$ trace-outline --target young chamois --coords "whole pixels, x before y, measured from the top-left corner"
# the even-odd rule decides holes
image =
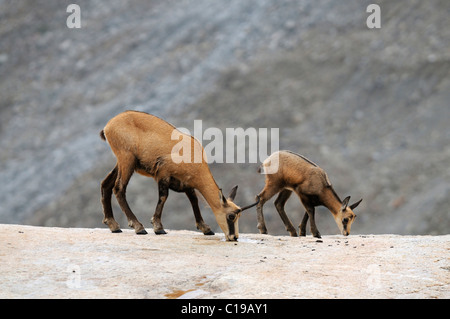
[[[257,207],[258,228],[262,234],[267,234],[263,213],[263,204],[276,194],[280,193],[275,201],[275,206],[288,231],[291,236],[297,236],[296,230],[284,211],[285,204],[293,191],[298,195],[306,211],[301,223],[299,226],[300,236],[306,236],[306,225],[309,217],[310,221],[311,232],[314,237],[321,238],[320,234],[315,223],[315,206],[323,205],[329,209],[333,216],[342,234],[348,236],[350,233],[351,226],[356,216],[352,211],[360,204],[361,200],[349,206],[350,195],[341,201],[333,188],[325,171],[319,167],[314,163],[301,155],[288,151],[278,151],[269,156],[260,167],[258,171],[265,173],[265,188],[258,194],[259,200]]]
[[[193,208],[197,228],[207,235],[214,235],[210,227],[204,222],[199,209],[198,200],[195,189],[202,194],[214,213],[218,224],[224,233],[227,240],[238,240],[238,221],[241,212],[257,204],[241,208],[232,202],[236,194],[237,186],[233,188],[227,199],[217,185],[210,171],[204,155],[204,149],[197,140],[191,136],[178,131],[174,126],[155,116],[146,113],[134,111],[126,111],[112,118],[100,133],[101,138],[108,142],[117,159],[117,163],[113,169],[101,183],[101,190],[104,218],[102,222],[109,226],[111,232],[121,232],[119,224],[114,220],[111,201],[113,191],[121,208],[127,217],[129,226],[133,228],[137,234],[147,234],[144,227],[137,219],[131,210],[126,199],[126,187],[132,175],[135,171],[143,175],[154,178],[158,184],[159,198],[152,221],[155,234],[165,234],[161,219],[163,207],[168,197],[169,189],[186,194]],[[178,161],[180,154],[180,145],[182,151],[191,150],[191,161]],[[201,154],[200,159],[194,158],[194,154]],[[173,139],[173,135],[182,139]]]

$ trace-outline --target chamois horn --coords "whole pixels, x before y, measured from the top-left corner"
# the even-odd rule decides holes
[[[256,195],[256,200],[258,200],[254,203],[250,205],[240,208],[241,209],[237,212],[241,212],[248,209],[253,207],[257,205],[260,201],[260,199],[258,195]]]

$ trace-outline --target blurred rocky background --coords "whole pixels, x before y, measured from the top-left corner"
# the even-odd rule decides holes
[[[65,227],[103,227],[99,184],[116,163],[108,145],[97,135],[110,118],[126,109],[135,109],[158,115],[177,126],[192,129],[195,119],[203,119],[203,127],[280,128],[280,148],[302,153],[325,169],[341,198],[352,194],[352,200],[365,199],[355,211],[358,216],[351,233],[448,234],[450,227],[450,34],[449,24],[450,2],[443,0],[362,1],[306,0],[249,1],[235,0],[167,0],[113,1],[0,0],[0,222]],[[227,192],[238,183],[237,205],[249,204],[264,185],[264,177],[255,172],[259,164],[211,164],[217,184]],[[135,174],[128,188],[128,201],[141,222],[148,228],[157,200],[157,187],[153,180]],[[194,218],[186,195],[171,192],[163,214],[163,225],[169,229],[195,229]],[[267,226],[270,234],[287,234],[271,200],[265,207]],[[330,213],[323,207],[317,210],[317,224],[322,234],[337,234],[338,230]],[[68,29],[66,6],[75,1],[81,7],[81,29]],[[381,6],[381,29],[368,29],[366,8],[372,2]],[[304,210],[294,195],[287,203],[286,211],[296,226],[300,223]],[[250,210],[240,219],[240,232],[257,232],[255,210]],[[218,230],[213,214],[204,201],[202,211],[206,222]],[[123,228],[128,224],[113,198],[116,218]]]

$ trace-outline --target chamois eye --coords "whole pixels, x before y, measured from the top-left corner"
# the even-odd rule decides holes
[[[236,214],[232,213],[228,213],[230,214],[227,214],[227,219],[232,222],[234,222],[236,218]]]

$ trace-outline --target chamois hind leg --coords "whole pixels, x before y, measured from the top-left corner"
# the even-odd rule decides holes
[[[161,222],[162,211],[165,203],[167,199],[169,191],[169,187],[168,183],[162,180],[158,181],[158,185],[159,199],[153,216],[151,222],[152,222],[154,231],[156,235],[166,234],[166,233],[163,226]]]
[[[267,230],[263,214],[263,205],[271,198],[277,193],[280,191],[280,188],[268,182],[266,182],[266,184],[264,188],[258,195],[258,196],[260,200],[258,204],[257,205],[257,218],[258,222],[257,227],[259,230],[261,234],[267,234]]]
[[[280,192],[274,204],[280,216],[286,227],[286,230],[289,232],[292,237],[297,237],[297,234],[295,229],[292,223],[286,214],[284,207],[286,202],[289,198],[292,193],[292,191],[287,189],[284,189],[284,190]]]
[[[202,217],[198,203],[198,199],[194,189],[190,189],[185,192],[190,201],[190,202],[192,206],[195,218],[196,224],[197,229],[198,229],[203,232],[204,235],[214,235],[214,233],[211,229],[204,221]]]
[[[118,157],[118,175],[113,190],[119,204],[122,210],[125,214],[128,220],[128,225],[133,228],[137,234],[147,234],[147,233],[143,225],[138,221],[136,217],[131,210],[127,202],[126,197],[126,189],[129,181],[134,171],[135,165],[136,160],[133,155]]]
[[[111,200],[113,189],[117,177],[118,169],[117,163],[114,168],[106,177],[101,184],[101,189],[103,212],[104,216],[103,223],[107,225],[113,233],[120,233],[121,231],[119,224],[115,221],[111,204]]]

